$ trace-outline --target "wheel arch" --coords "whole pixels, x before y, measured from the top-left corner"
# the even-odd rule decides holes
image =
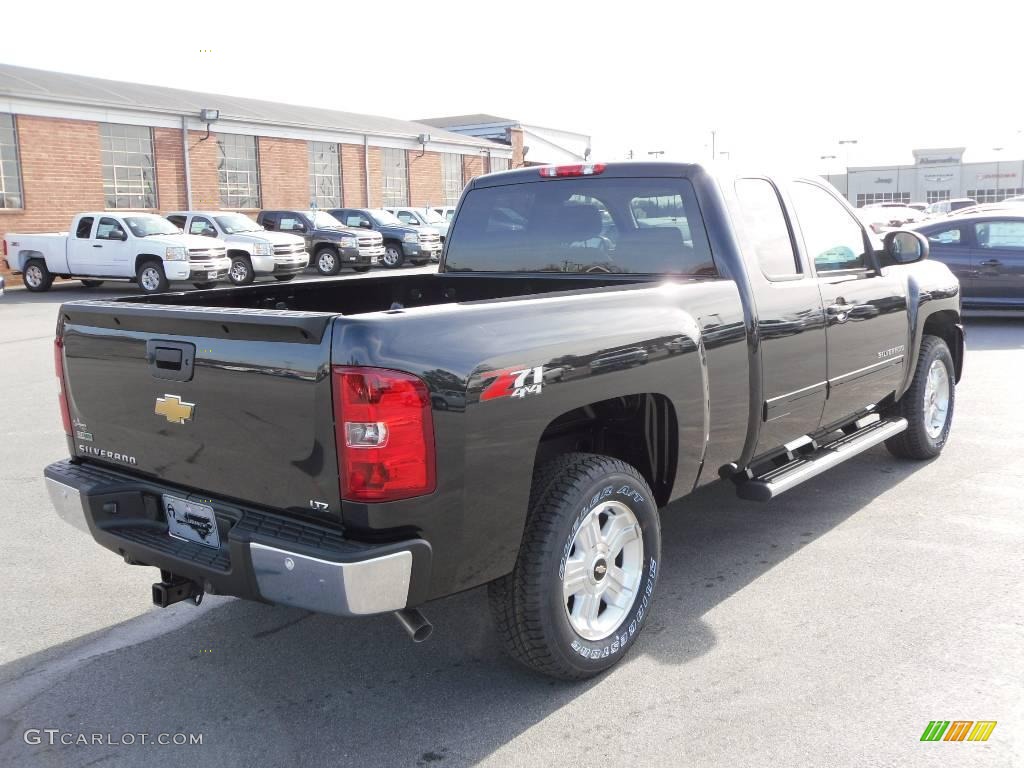
[[[590,403],[562,414],[550,422],[540,436],[534,458],[534,470],[563,454],[579,452],[600,454],[617,458],[635,467],[650,485],[658,507],[664,506],[671,499],[678,466],[679,426],[675,406],[667,396],[656,393],[641,393]]]
[[[12,262],[11,266],[12,272],[23,272],[29,260],[36,259],[43,261],[45,266],[46,259],[45,256],[41,251],[30,249],[20,250],[12,256],[8,256],[9,261]]]
[[[251,250],[248,250],[238,244],[234,244],[227,250],[226,255],[230,258],[238,256],[243,256],[251,259],[252,255]]]
[[[156,254],[148,253],[141,253],[136,256],[135,261],[135,272],[138,273],[139,268],[145,263],[151,261],[156,261],[163,265],[163,259]]]

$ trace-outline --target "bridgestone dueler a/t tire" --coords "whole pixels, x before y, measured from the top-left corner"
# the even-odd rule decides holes
[[[886,441],[886,446],[893,455],[902,458],[924,460],[938,456],[948,440],[955,408],[954,363],[949,349],[944,340],[935,336],[925,336],[922,341],[920,352],[911,386],[894,407],[893,414],[905,418],[909,424],[907,430]],[[945,366],[949,382],[949,403],[944,427],[937,437],[933,438],[928,434],[925,422],[924,397],[929,369],[937,359]]]
[[[527,523],[514,572],[488,585],[490,604],[499,634],[508,653],[519,662],[545,675],[568,680],[580,680],[596,675],[617,663],[635,642],[649,614],[660,565],[660,522],[656,503],[646,481],[635,468],[619,460],[599,455],[572,452],[552,461],[535,472]],[[634,603],[614,631],[601,640],[587,640],[575,632],[566,613],[560,574],[575,534],[586,515],[604,501],[620,501],[634,514],[643,536],[643,565]]]

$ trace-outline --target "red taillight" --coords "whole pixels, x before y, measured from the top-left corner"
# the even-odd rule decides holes
[[[541,167],[539,170],[540,176],[549,178],[583,176],[601,174],[606,168],[606,164],[600,163],[593,164],[583,164]]]
[[[430,398],[425,382],[412,375],[392,370],[357,367],[334,367],[332,373],[333,398],[341,496],[347,500],[376,502],[397,500],[431,493],[435,487],[435,452]]]
[[[58,379],[59,387],[58,399],[63,427],[66,435],[71,436],[72,430],[64,376],[63,357],[63,340],[59,337],[54,340],[54,361],[55,373]]]

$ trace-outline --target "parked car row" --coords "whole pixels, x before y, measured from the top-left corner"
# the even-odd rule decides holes
[[[162,216],[151,213],[86,212],[74,217],[68,232],[33,234],[8,233],[3,240],[3,255],[9,270],[22,276],[29,291],[47,291],[56,277],[80,279],[86,287],[96,287],[108,280],[134,280],[145,294],[166,291],[172,282],[191,282],[196,288],[209,288],[222,281],[244,286],[263,276],[286,282],[312,264],[320,275],[336,275],[345,266],[362,273],[379,264],[393,269],[407,263],[419,266],[439,259],[448,223],[433,209],[400,208],[391,209],[341,208],[327,210],[262,210],[255,220],[243,214],[229,211],[175,211]]]

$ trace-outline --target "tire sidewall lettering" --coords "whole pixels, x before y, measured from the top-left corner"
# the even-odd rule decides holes
[[[634,487],[630,482],[610,482],[606,480],[589,496],[574,519],[565,537],[558,565],[557,596],[553,602],[569,653],[577,659],[593,662],[622,654],[633,644],[649,613],[658,576],[660,551],[652,551],[652,545],[656,539],[660,541],[657,529],[657,511],[654,509],[654,521],[652,525],[647,490]],[[615,632],[600,640],[592,641],[582,638],[572,630],[560,601],[562,580],[573,541],[583,521],[599,503],[612,497],[630,507],[636,515],[643,532],[644,558],[644,573],[639,589],[639,594],[630,612]]]

